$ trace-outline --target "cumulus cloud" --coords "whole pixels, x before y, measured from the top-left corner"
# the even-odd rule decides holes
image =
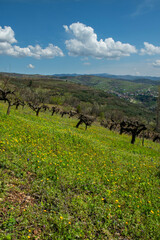
[[[144,42],[144,48],[141,49],[140,54],[142,55],[146,54],[151,55],[160,54],[160,47],[154,46],[154,45],[147,42]]]
[[[30,64],[28,64],[27,68],[34,69],[36,67],[34,65]]]
[[[155,67],[159,67],[160,69],[160,60],[156,60],[152,65]]]
[[[63,52],[62,51],[58,46],[54,46],[53,44],[49,44],[46,48],[42,48],[41,46],[37,44],[36,46],[29,45],[29,46],[23,48],[19,46],[13,44],[17,42],[17,41],[14,36],[15,35],[14,32],[11,27],[6,27],[5,25],[4,30],[1,26],[0,29],[0,55],[7,55],[15,57],[31,57],[39,59],[42,58],[53,58],[57,56],[64,56]]]
[[[16,43],[17,41],[14,36],[14,32],[11,27],[7,26],[4,27],[4,30],[0,25],[0,42],[5,42],[9,43],[13,44],[11,43]]]
[[[95,58],[117,59],[123,56],[130,56],[130,54],[135,53],[137,52],[136,48],[133,46],[127,43],[122,43],[119,41],[115,42],[112,38],[107,38],[104,40],[100,39],[100,41],[97,40],[97,35],[92,27],[84,25],[84,24],[77,22],[78,23],[74,23],[69,26],[63,25],[65,26],[63,26],[66,32],[73,34],[73,38],[65,41],[66,47],[69,51],[69,55],[74,56],[87,56],[87,57],[91,56]]]

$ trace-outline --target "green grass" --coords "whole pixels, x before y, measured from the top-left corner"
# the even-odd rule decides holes
[[[159,159],[160,145],[145,139],[145,144],[142,148],[141,139],[136,139],[135,145],[130,145],[130,136],[123,135],[121,136],[117,133],[111,132],[95,124],[86,131],[83,125],[78,129],[75,128],[77,119],[62,118],[58,115],[50,116],[50,113],[40,113],[40,117],[36,117],[32,111],[28,108],[17,110],[12,109],[10,116],[6,116],[6,105],[0,102],[0,208],[0,239],[56,239],[63,240],[86,239],[146,239],[159,240],[159,207],[160,203],[159,186],[160,178]]]

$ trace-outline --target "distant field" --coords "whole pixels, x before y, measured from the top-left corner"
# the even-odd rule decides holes
[[[112,132],[100,126],[96,123],[86,131],[83,125],[78,129],[75,128],[77,119],[62,118],[58,115],[50,116],[50,113],[40,113],[39,117],[35,116],[34,112],[27,108],[16,110],[12,108],[10,115],[6,116],[6,105],[0,102],[0,219],[0,239],[41,239],[45,240],[57,239],[61,240],[88,239],[111,239],[129,239],[158,240],[159,236],[160,218],[159,214],[160,198],[159,191],[160,193],[160,144],[146,140],[143,148],[140,139],[136,139],[135,145],[130,145],[130,136],[124,135],[120,136],[118,133]]]

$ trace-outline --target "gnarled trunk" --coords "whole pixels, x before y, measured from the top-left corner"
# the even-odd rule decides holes
[[[12,104],[8,103],[7,113],[5,114],[9,115],[10,113],[11,105]]]

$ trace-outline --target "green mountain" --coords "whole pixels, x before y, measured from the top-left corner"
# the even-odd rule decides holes
[[[60,77],[63,79],[67,79],[74,82],[89,86],[95,87],[99,89],[106,90],[111,90],[116,91],[120,93],[128,92],[132,92],[133,93],[139,90],[141,90],[145,92],[151,89],[154,91],[158,90],[157,89],[157,85],[160,85],[160,81],[156,81],[144,79],[129,80],[119,79],[109,78],[96,76],[92,76],[82,75],[83,76],[67,77]]]
[[[100,89],[106,92],[111,93],[123,99],[127,99],[128,101],[140,104],[145,106],[146,107],[153,108],[155,107],[156,99],[158,95],[158,88],[160,85],[160,81],[156,81],[147,79],[138,79],[134,80],[118,79],[95,76],[83,75],[81,76],[69,76],[61,77],[61,79],[67,79],[70,81],[84,85],[93,87],[97,89]]]

